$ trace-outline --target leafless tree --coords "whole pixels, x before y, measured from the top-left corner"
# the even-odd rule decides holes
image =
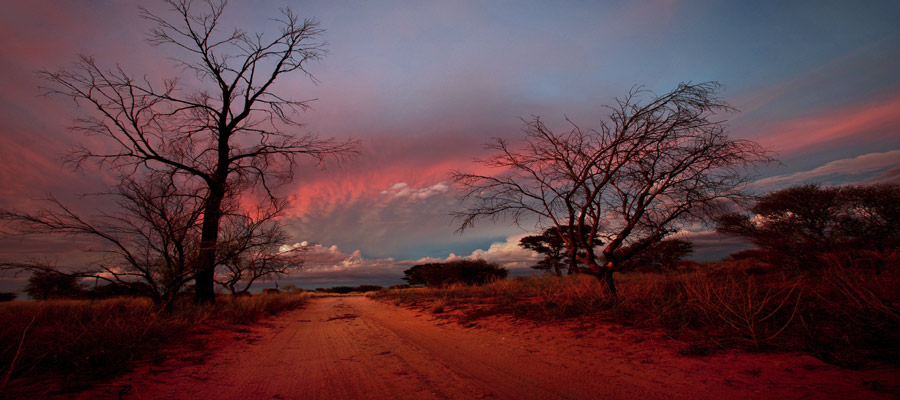
[[[91,278],[130,288],[131,292],[146,295],[162,308],[169,308],[176,297],[196,275],[195,265],[200,257],[199,238],[201,234],[204,199],[200,193],[186,194],[180,191],[168,176],[156,172],[143,182],[127,180],[118,186],[116,191],[108,194],[115,197],[118,204],[117,213],[101,212],[98,216],[84,217],[53,197],[47,199],[51,207],[32,213],[0,209],[0,219],[11,233],[22,235],[53,234],[99,239],[99,246],[89,250],[100,255],[99,259],[82,266],[56,266],[41,262],[1,263],[0,268],[60,273],[72,277]],[[277,276],[303,266],[303,249],[279,251],[279,247],[288,240],[288,236],[275,218],[283,208],[268,207],[251,212],[238,207],[231,198],[224,206],[217,255],[217,281],[233,291],[240,286],[239,291],[247,292],[256,280]]]
[[[229,290],[233,294],[247,294],[255,281],[274,278],[302,268],[307,247],[288,247],[284,245],[290,238],[279,223],[271,218],[276,214],[267,210],[252,218],[245,215],[225,220],[224,234],[220,241],[218,269],[215,280],[217,284]]]
[[[715,82],[681,85],[667,94],[654,95],[637,87],[608,107],[608,120],[595,130],[584,130],[571,121],[569,130],[559,133],[553,131],[538,117],[525,121],[524,139],[520,144],[498,139],[487,147],[496,153],[478,162],[499,171],[495,176],[453,172],[453,180],[463,188],[463,198],[472,206],[454,215],[461,221],[460,231],[470,227],[479,219],[510,217],[518,224],[536,219],[538,226],[556,228],[569,254],[570,268],[602,279],[615,294],[613,273],[621,269],[623,262],[685,225],[704,217],[727,201],[739,199],[741,186],[748,181],[747,167],[772,160],[771,155],[752,141],[730,139],[726,134],[724,121],[715,119],[715,114],[733,109],[715,95],[721,86]]]
[[[223,201],[260,188],[273,202],[277,200],[272,188],[292,179],[297,155],[309,155],[322,162],[329,158],[339,159],[358,154],[358,142],[319,138],[316,134],[295,134],[302,125],[296,118],[298,112],[309,108],[308,102],[280,95],[274,86],[277,80],[287,74],[299,72],[313,78],[306,66],[322,57],[325,44],[319,40],[322,32],[317,21],[300,18],[287,8],[273,22],[281,28],[274,36],[246,32],[238,28],[226,31],[220,24],[226,1],[167,0],[173,16],[168,19],[141,7],[141,16],[155,24],[147,38],[151,45],[169,47],[187,56],[175,60],[185,74],[181,79],[170,78],[155,82],[146,77],[135,78],[120,67],[105,70],[90,57],[83,55],[72,69],[39,72],[47,82],[46,93],[66,96],[91,110],[77,121],[75,130],[107,138],[113,149],[107,152],[85,146],[73,154],[71,161],[77,166],[90,159],[128,176],[145,171],[174,171],[186,186],[203,188],[202,227],[199,242],[199,258],[194,272],[196,300],[201,303],[214,302],[214,280]]]
[[[194,276],[193,264],[196,260],[199,225],[203,199],[195,195],[179,194],[169,180],[162,179],[149,179],[144,184],[130,179],[119,185],[115,196],[120,208],[115,213],[103,212],[93,217],[84,217],[54,197],[47,197],[48,208],[32,213],[0,209],[0,220],[4,221],[14,234],[51,234],[99,239],[98,247],[87,250],[100,254],[99,260],[83,266],[52,266],[42,262],[6,263],[2,267],[46,272],[52,271],[83,278],[93,278],[124,286],[146,295],[163,307],[170,306],[178,293]]]

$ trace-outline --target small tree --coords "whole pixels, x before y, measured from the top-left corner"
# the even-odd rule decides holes
[[[412,268],[405,270],[403,279],[407,281],[409,285],[443,286],[455,283],[461,283],[471,285],[485,284],[495,280],[505,279],[508,274],[508,269],[501,267],[495,263],[491,263],[481,259],[475,260],[464,259],[440,263],[433,263],[413,266]]]
[[[33,300],[45,300],[59,298],[79,298],[83,296],[85,290],[78,283],[78,278],[74,276],[59,273],[52,271],[43,271],[37,270],[32,273],[28,280],[25,291]]]
[[[543,234],[527,236],[520,239],[519,245],[524,248],[534,251],[544,256],[533,268],[557,276],[561,276],[563,268],[568,264],[565,261],[565,244],[560,237],[554,228],[549,228],[541,233]]]
[[[831,187],[822,187],[818,185],[804,185],[777,191],[764,195],[749,209],[749,213],[727,213],[716,218],[718,232],[748,239],[762,251],[762,255],[776,262],[786,262],[805,267],[812,267],[819,264],[818,256],[826,252],[869,249],[881,251],[898,248],[900,243],[900,184],[886,185]]]
[[[565,237],[565,233],[560,233],[558,227],[550,227],[545,230],[539,235],[533,235],[524,237],[520,240],[519,245],[524,248],[531,250],[543,255],[545,257],[531,268],[545,271],[556,276],[562,276],[562,269],[567,269],[569,274],[575,273],[577,271],[571,267],[577,264],[577,259],[572,260],[566,250],[566,245],[562,238]],[[598,240],[593,240],[594,246],[599,246],[603,243]]]
[[[556,227],[569,255],[571,269],[590,274],[605,282],[610,290],[615,293],[613,274],[621,269],[625,261],[684,226],[702,221],[728,201],[743,198],[739,189],[748,181],[746,168],[771,159],[765,150],[752,141],[730,139],[725,133],[725,122],[716,118],[717,113],[733,109],[716,96],[720,84],[710,82],[698,84],[681,84],[671,92],[641,101],[646,92],[636,88],[610,108],[609,119],[596,130],[584,130],[570,121],[571,129],[561,133],[552,130],[538,117],[525,122],[524,141],[515,144],[499,138],[487,147],[496,153],[479,163],[498,171],[496,176],[455,172],[452,179],[463,188],[462,199],[472,206],[454,215],[461,221],[460,230],[464,230],[482,218],[498,219],[509,215],[515,223],[537,220],[538,225]]]

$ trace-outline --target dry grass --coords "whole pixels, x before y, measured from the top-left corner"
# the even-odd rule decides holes
[[[695,271],[665,275],[640,273],[618,275],[619,297],[612,297],[600,282],[588,276],[518,278],[480,286],[452,286],[445,288],[420,288],[382,291],[376,297],[467,321],[500,313],[540,321],[576,318],[607,321],[644,328],[664,330],[669,337],[684,341],[684,354],[702,354],[724,348],[740,348],[753,351],[774,350],[803,350],[828,362],[848,367],[862,367],[872,360],[900,364],[900,268],[894,265],[871,268],[853,264],[847,259],[833,256],[824,258],[822,270],[791,272],[758,265],[733,263],[709,264]]]
[[[156,310],[148,299],[124,298],[93,301],[84,300],[22,301],[0,304],[0,372],[3,378],[0,394],[18,383],[48,379],[60,381],[63,390],[76,390],[86,385],[122,374],[140,360],[159,359],[162,349],[190,341],[200,326],[231,330],[235,324],[249,324],[267,315],[303,306],[308,296],[300,294],[268,294],[241,298],[220,297],[214,307],[199,307],[188,303],[180,304],[175,311],[167,313]]]

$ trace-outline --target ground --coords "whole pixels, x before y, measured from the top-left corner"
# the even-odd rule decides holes
[[[860,372],[830,366],[814,358],[797,354],[751,354],[735,352],[693,357],[678,354],[678,344],[654,334],[606,325],[580,326],[577,322],[543,325],[492,317],[465,326],[424,313],[387,304],[363,296],[314,298],[306,308],[285,313],[260,326],[213,337],[211,354],[182,354],[161,365],[144,366],[114,382],[80,394],[80,398],[167,399],[503,399],[728,399],[793,398],[818,399],[895,398],[900,379],[895,368],[881,367]],[[201,364],[186,361],[206,358]]]

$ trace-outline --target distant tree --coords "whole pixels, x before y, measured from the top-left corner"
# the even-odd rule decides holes
[[[78,284],[78,278],[74,276],[59,273],[52,271],[34,271],[28,280],[24,291],[34,300],[44,300],[62,298],[81,298],[84,294],[84,288]]]
[[[686,225],[702,222],[726,203],[744,198],[740,190],[749,179],[746,168],[772,160],[768,153],[755,142],[731,139],[725,134],[725,122],[715,117],[717,113],[733,109],[715,95],[721,86],[715,82],[682,85],[663,95],[650,95],[646,102],[640,98],[648,92],[636,88],[609,108],[608,120],[596,130],[584,130],[570,121],[571,129],[561,133],[550,130],[538,116],[525,122],[523,141],[515,143],[500,139],[487,147],[496,153],[479,162],[497,171],[496,176],[455,172],[452,179],[463,188],[462,197],[471,207],[455,214],[463,231],[480,219],[510,217],[516,223],[537,221],[538,225],[556,227],[562,233],[571,269],[592,275],[605,282],[611,292],[615,293],[613,274],[621,270],[628,259]]]
[[[565,250],[565,244],[555,228],[548,228],[539,235],[534,235],[526,236],[520,239],[519,245],[524,248],[534,251],[544,256],[533,268],[547,272],[556,276],[561,276],[563,268],[567,265],[564,259],[566,257]]]
[[[868,249],[883,251],[900,247],[900,184],[891,185],[824,187],[817,185],[804,185],[777,191],[764,195],[749,209],[749,213],[727,213],[716,218],[717,230],[722,233],[746,238],[758,247],[759,251],[751,253],[772,262],[789,262],[800,266],[811,267],[819,264],[818,256],[826,252]]]
[[[693,244],[689,241],[681,239],[666,239],[653,244],[636,254],[626,261],[623,269],[645,269],[662,272],[671,271],[675,269],[679,261],[693,253]]]
[[[531,268],[541,270],[556,276],[562,276],[562,269],[568,269],[569,274],[577,272],[570,267],[574,264],[577,265],[577,258],[573,264],[566,250],[565,241],[562,239],[566,236],[565,232],[567,228],[560,229],[556,227],[550,227],[545,230],[539,235],[532,235],[524,237],[520,240],[519,245],[524,248],[534,251],[545,256],[534,266]],[[596,247],[602,245],[602,241],[596,240],[592,241]]]
[[[7,302],[15,300],[17,296],[17,294],[12,292],[0,292],[0,302]]]
[[[418,265],[404,271],[404,275],[402,279],[407,281],[409,285],[443,286],[455,283],[461,283],[471,285],[479,285],[488,283],[492,281],[506,278],[508,274],[508,269],[501,267],[495,263],[491,263],[481,259],[475,260],[463,259],[440,263],[434,263]]]
[[[104,70],[89,56],[82,56],[72,69],[39,72],[48,83],[45,93],[62,95],[86,107],[86,114],[77,120],[75,130],[106,139],[114,148],[107,153],[94,146],[82,148],[71,157],[76,166],[90,159],[126,178],[152,171],[173,174],[181,192],[198,194],[202,200],[200,237],[190,245],[199,249],[198,258],[192,262],[190,274],[195,282],[195,300],[200,303],[214,303],[214,281],[226,204],[238,199],[250,200],[246,193],[257,190],[275,204],[278,199],[272,188],[293,178],[297,155],[309,155],[321,163],[331,157],[339,159],[357,154],[358,144],[354,141],[340,142],[310,134],[298,135],[292,131],[302,127],[295,115],[309,106],[307,101],[289,98],[277,90],[276,82],[286,75],[297,72],[313,77],[306,68],[325,54],[318,21],[301,19],[287,8],[271,23],[279,28],[274,36],[250,33],[238,28],[227,29],[221,25],[226,4],[225,0],[167,0],[172,16],[161,16],[141,7],[141,16],[155,25],[148,34],[150,45],[172,47],[187,57],[174,60],[184,76],[154,81],[145,76],[136,78],[119,67]]]

